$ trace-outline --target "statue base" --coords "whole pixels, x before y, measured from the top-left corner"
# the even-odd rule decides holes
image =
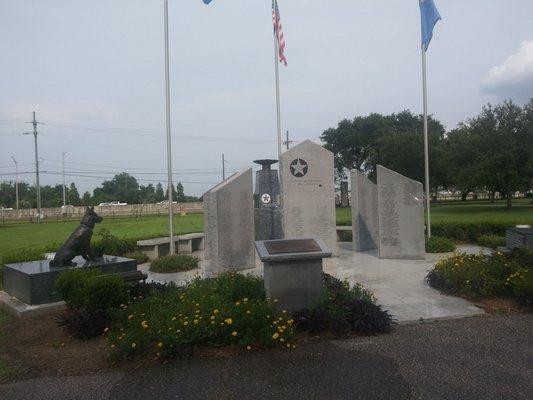
[[[137,268],[137,261],[133,259],[105,255],[94,261],[86,261],[80,256],[73,258],[74,265],[69,267],[53,267],[49,266],[50,260],[42,260],[10,264],[4,265],[3,274],[3,289],[9,295],[28,305],[36,305],[61,301],[54,287],[55,281],[61,272],[73,268],[99,268],[104,274],[118,272],[135,271]]]

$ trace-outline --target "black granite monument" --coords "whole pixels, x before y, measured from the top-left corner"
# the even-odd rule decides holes
[[[262,169],[256,172],[256,179],[254,195],[255,199],[254,203],[255,233],[256,240],[266,240],[281,239],[283,236],[281,222],[281,211],[279,205],[280,185],[278,175],[278,171],[271,169],[271,165],[278,162],[277,160],[267,159],[255,160],[254,163],[261,165]]]

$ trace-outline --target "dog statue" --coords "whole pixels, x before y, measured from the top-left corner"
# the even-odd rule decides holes
[[[79,225],[56,253],[54,259],[50,263],[50,267],[64,267],[73,265],[72,262],[73,258],[80,255],[87,261],[94,261],[91,252],[91,248],[90,244],[95,223],[100,223],[103,219],[94,212],[94,207],[87,207],[86,212]]]

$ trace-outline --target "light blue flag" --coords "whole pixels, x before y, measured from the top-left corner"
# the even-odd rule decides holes
[[[427,51],[428,48],[433,35],[433,28],[437,21],[441,19],[441,17],[435,5],[433,0],[419,0],[420,9],[421,15],[421,23],[422,45],[424,50]]]

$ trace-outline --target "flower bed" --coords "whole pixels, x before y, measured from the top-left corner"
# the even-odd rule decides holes
[[[498,296],[506,296],[515,298],[522,303],[530,307],[533,303],[533,271],[532,267],[533,251],[528,249],[519,249],[507,254],[495,252],[490,255],[479,254],[475,255],[461,254],[455,254],[438,262],[425,278],[431,286],[450,294],[461,295],[476,299]]]
[[[151,262],[150,269],[151,272],[162,273],[168,273],[191,270],[198,267],[199,259],[194,256],[183,254],[177,254],[175,255],[171,255],[163,256]]]

